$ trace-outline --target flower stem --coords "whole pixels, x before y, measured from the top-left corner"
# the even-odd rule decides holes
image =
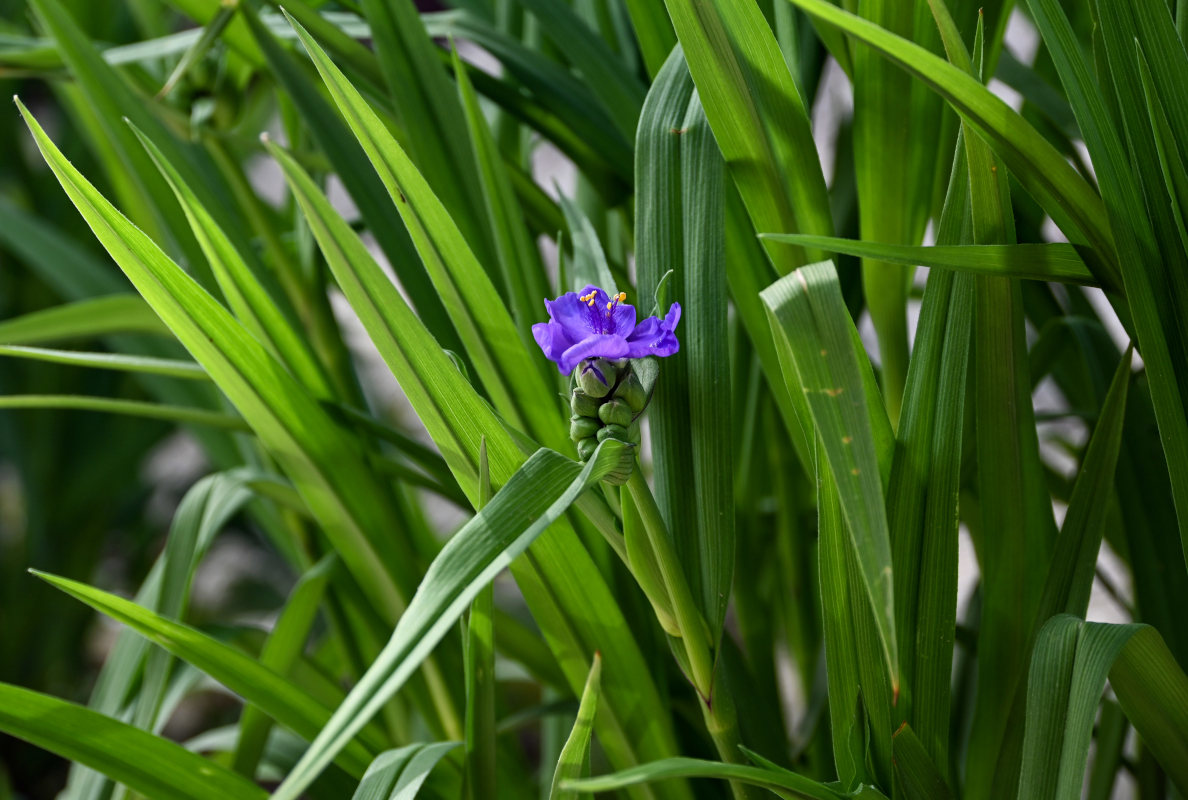
[[[708,702],[712,694],[713,680],[713,663],[706,625],[697,607],[672,543],[668,535],[666,525],[649,486],[638,465],[628,480],[627,486],[639,511],[649,543],[669,597],[690,667],[690,679],[704,701]]]
[[[638,509],[654,557],[667,590],[689,666],[689,677],[700,696],[704,721],[721,759],[733,763],[746,763],[739,748],[741,744],[736,709],[728,689],[724,684],[714,691],[712,646],[707,627],[696,604],[668,533],[666,525],[650,488],[642,475],[642,471],[637,465],[626,485]],[[732,780],[731,787],[735,800],[749,800],[760,797],[756,789]]]

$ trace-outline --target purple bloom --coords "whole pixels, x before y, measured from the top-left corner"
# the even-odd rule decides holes
[[[636,325],[636,308],[624,303],[625,293],[609,296],[603,289],[588,285],[581,294],[570,292],[552,301],[544,301],[551,321],[533,325],[533,335],[547,357],[557,365],[561,373],[568,375],[583,360],[601,357],[606,359],[641,358],[648,356],[667,357],[679,351],[679,345],[674,330],[679,320],[681,311],[679,304],[673,303],[665,318],[649,317]]]

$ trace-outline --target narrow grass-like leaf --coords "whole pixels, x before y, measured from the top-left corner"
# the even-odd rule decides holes
[[[300,334],[295,313],[277,285],[270,285],[269,276],[259,264],[251,265],[244,254],[237,248],[157,144],[130,122],[134,133],[174,193],[230,307],[242,324],[274,353],[316,397],[327,397],[331,392],[329,380],[307,339]]]
[[[292,159],[277,148],[271,148],[309,220],[330,267],[378,349],[473,504],[478,502],[477,476],[479,443],[485,439],[493,481],[506,481],[523,462],[524,452],[488,404],[484,403],[433,340],[348,225]],[[666,713],[653,683],[645,678],[647,668],[616,601],[572,529],[560,526],[535,543],[527,558],[514,562],[511,569],[573,692],[584,683],[591,654],[600,649],[609,666],[603,672],[603,693],[607,702],[597,724],[599,739],[612,762],[625,766],[670,755],[675,748]],[[678,781],[655,789],[657,796],[688,799],[688,788]],[[588,493],[576,503],[592,519],[604,511]]]
[[[725,250],[725,167],[697,94],[693,94],[681,127],[685,132],[679,137],[681,161],[681,192],[684,240],[683,277],[686,319],[683,340],[689,390],[687,435],[690,440],[697,516],[695,562],[686,566],[695,592],[700,592],[701,611],[709,624],[716,651],[731,592],[735,563],[735,549],[731,395]]]
[[[77,366],[151,374],[193,380],[206,380],[207,376],[201,366],[195,363],[176,359],[165,359],[146,356],[129,356],[107,353],[74,351],[22,346],[0,346],[0,356],[20,358]]]
[[[260,654],[260,664],[284,676],[301,655],[321,604],[331,575],[338,565],[338,558],[332,554],[326,556],[302,575],[292,590]],[[268,736],[272,729],[272,720],[261,707],[248,702],[241,713],[235,750],[232,765],[235,771],[250,778],[255,776],[257,765],[264,751]]]
[[[807,109],[764,15],[756,4],[742,0],[712,0],[706,3],[689,0],[665,0],[715,138],[757,230],[830,235],[834,233],[826,187],[811,132]],[[809,260],[801,250],[769,248],[768,253],[781,276]]]
[[[357,451],[357,444],[330,420],[325,412],[280,365],[225,310],[99,194],[60,153],[26,109],[20,106],[39,148],[65,190],[97,236],[157,313],[168,320],[171,329],[245,416],[263,442],[281,460],[343,558],[380,614],[394,619],[404,600],[391,571],[410,570],[412,565],[392,552],[399,541],[379,533],[386,528],[386,505]]]
[[[455,76],[478,169],[479,182],[485,205],[487,222],[494,238],[494,246],[509,307],[516,325],[526,345],[531,346],[531,324],[539,317],[540,301],[549,294],[540,252],[529,235],[522,210],[516,198],[507,170],[470,81],[467,68],[454,49],[453,54]]]
[[[538,403],[526,404],[524,398],[549,396],[549,389],[540,371],[521,369],[525,358],[540,358],[527,351],[514,326],[508,310],[462,235],[437,197],[367,103],[313,39],[298,24],[297,31],[345,118],[364,148],[405,221],[417,249],[458,331],[486,391],[510,423],[537,436],[544,444],[562,447],[564,433],[554,415],[545,416],[548,408]]]
[[[794,234],[762,234],[763,238],[833,252],[875,259],[890,263],[944,268],[974,273],[1024,279],[1053,281],[1091,286],[1098,285],[1096,280],[1086,266],[1079,249],[1066,243],[909,246]]]
[[[1130,376],[1131,354],[1129,350],[1120,361],[1081,464],[1060,533],[1055,543],[1036,622],[1036,629],[1049,617],[1062,612],[1082,617],[1086,614],[1102,539],[1107,523],[1116,467],[1121,447]]]
[[[481,800],[484,794],[494,794],[497,784],[496,739],[496,693],[494,631],[494,586],[488,585],[480,591],[471,604],[465,627],[465,648],[466,717],[465,722],[466,789],[470,800]],[[482,509],[493,496],[485,439],[480,442],[477,508]]]
[[[557,520],[585,489],[599,481],[618,465],[624,445],[611,439],[602,443],[584,467],[544,448],[531,457],[477,515],[453,536],[429,568],[409,608],[401,617],[389,642],[273,796],[279,800],[297,797],[353,738],[416,669],[460,616],[479,591],[526,549],[551,524]]]
[[[473,178],[477,171],[473,146],[460,99],[437,55],[438,48],[429,37],[412,0],[363,0],[362,9],[370,25],[377,60],[386,80],[395,115],[405,137],[405,149],[458,227],[466,241],[494,276],[496,267],[482,191]]]
[[[5,198],[0,198],[0,243],[42,281],[55,289],[62,299],[71,301],[117,294],[128,291],[126,283],[105,261],[65,235],[49,221],[24,210]]]
[[[107,616],[130,627],[179,658],[201,670],[257,706],[298,735],[311,740],[329,718],[331,711],[282,676],[229,644],[220,642],[193,628],[170,620],[144,608],[133,602],[75,581],[33,570],[35,575]],[[341,764],[356,774],[362,774],[379,743],[373,733],[366,733],[359,738],[368,742],[354,741],[341,751]]]
[[[172,742],[88,709],[39,693],[6,684],[0,684],[0,730],[100,771],[133,790],[161,800],[262,800],[268,796],[263,789],[219,765]]]
[[[909,646],[899,651],[906,690],[897,713],[912,723],[914,736],[944,777],[949,771],[951,669],[957,610],[958,538],[958,503],[967,381],[974,302],[974,279],[939,268],[930,272],[920,312],[914,348],[908,372],[887,499],[896,581],[896,632]],[[936,238],[942,247],[969,235],[969,180],[961,134]]]
[[[676,37],[665,9],[649,0],[625,0],[625,5],[630,16],[636,37],[648,72],[651,77],[656,77],[676,43]]]
[[[517,0],[539,20],[544,31],[564,53],[572,66],[582,75],[593,93],[603,104],[623,136],[634,136],[645,93],[644,87],[602,39],[568,6],[547,0]]]
[[[9,345],[43,344],[67,340],[91,338],[118,333],[139,333],[169,336],[169,330],[144,300],[135,294],[118,294],[74,302],[0,321],[0,342]]]
[[[613,774],[565,782],[562,786],[585,793],[610,791],[642,783],[681,777],[701,778],[736,781],[768,789],[780,797],[810,800],[839,800],[846,797],[861,797],[873,800],[883,796],[871,790],[859,795],[837,791],[826,785],[787,771],[777,771],[751,766],[686,758],[672,758]]]
[[[1142,738],[1145,746],[1152,752],[1182,794],[1188,790],[1188,678],[1156,630],[1143,626],[1126,644],[1110,671],[1110,684],[1124,712]]]
[[[203,409],[175,406],[151,402],[78,395],[0,395],[0,409],[6,410],[39,408],[74,409],[120,414],[234,431],[250,431],[248,424],[239,416],[210,411]]]
[[[929,213],[937,150],[948,152],[948,146],[936,147],[942,130],[940,102],[900,70],[889,70],[875,51],[858,47],[851,51],[854,108],[852,133],[854,169],[861,239],[872,241],[914,245],[921,236]],[[881,386],[892,425],[897,425],[908,368],[909,349],[906,300],[911,286],[912,270],[863,257],[862,278],[865,301],[879,345]],[[935,50],[938,36],[922,4],[867,0],[858,7],[858,14],[888,31]]]
[[[1169,16],[1143,4],[1094,4],[1102,21],[1100,28],[1106,68],[1118,108],[1106,109],[1099,84],[1089,72],[1084,55],[1070,35],[1068,22],[1061,7],[1037,0],[1030,4],[1042,34],[1053,41],[1052,54],[1095,165],[1117,243],[1118,260],[1127,266],[1121,272],[1138,348],[1150,378],[1151,395],[1167,461],[1182,547],[1188,561],[1188,416],[1184,412],[1188,398],[1188,322],[1182,310],[1188,301],[1188,257],[1179,243],[1181,221],[1171,218],[1149,119],[1135,43],[1137,39],[1170,120],[1183,158],[1187,135],[1183,109],[1171,105],[1184,102],[1183,88],[1174,84],[1187,67],[1182,43],[1175,41]],[[1125,147],[1115,119],[1120,119],[1125,136]],[[1165,53],[1155,52],[1159,47],[1175,48]]]
[[[201,556],[206,550],[206,545],[252,497],[252,492],[243,485],[244,475],[240,473],[218,473],[198,481],[186,494],[174,515],[162,557],[163,569],[160,588],[152,604],[153,611],[167,619],[180,620],[189,604],[190,588]],[[153,730],[166,695],[171,659],[165,651],[153,650],[148,653],[135,701],[132,723],[146,730]]]
[[[1185,762],[1172,760],[1188,752],[1188,705],[1188,678],[1173,660],[1156,631],[1148,626],[1090,623],[1062,614],[1049,621],[1040,633],[1033,656],[1028,689],[1026,735],[1018,789],[1021,800],[1074,800],[1082,795],[1085,771],[1098,706],[1108,676],[1114,685],[1121,705],[1148,746],[1152,746],[1175,783],[1182,789],[1188,776]],[[1162,705],[1162,713],[1152,714],[1154,704]]]
[[[668,300],[686,305],[684,273],[685,244],[680,143],[680,131],[695,88],[678,45],[667,60],[645,101],[636,141],[635,181],[637,189],[635,225],[637,284],[641,300],[655,295],[664,276],[673,270]],[[687,359],[679,355],[660,369],[648,417],[652,447],[656,495],[670,532],[696,530],[696,508],[686,500],[688,466],[693,462],[689,436]],[[678,552],[693,560],[697,549],[688,537],[680,536],[677,543]],[[688,574],[700,573],[695,563]]]
[[[600,690],[601,658],[596,652],[582,696],[574,725],[560,755],[554,772],[548,800],[576,800],[577,795],[575,791],[562,789],[561,784],[566,780],[581,777],[584,767],[588,760],[594,720],[597,709]]]
[[[352,800],[413,800],[424,782],[438,762],[458,746],[458,742],[441,742],[430,744],[414,744],[380,754],[370,766],[352,797]]]
[[[268,27],[251,7],[243,7],[241,14],[274,76],[299,110],[310,136],[327,156],[387,259],[393,266],[411,301],[428,328],[446,348],[461,350],[461,343],[419,259],[406,230],[388,199],[382,183],[369,167],[365,153],[307,73],[301,69],[295,58],[275,40],[279,32]],[[285,24],[284,31],[295,36],[291,27]]]
[[[1055,148],[1033,127],[969,74],[918,46],[822,0],[790,0],[813,16],[841,29],[848,35],[872,47],[940,93],[993,147],[1020,182],[1040,203],[1072,241],[1088,243],[1107,256],[1113,252],[1113,241],[1101,199]],[[1111,259],[1105,272],[1097,277],[1105,285],[1113,287],[1119,285],[1117,267]]]
[[[823,453],[837,484],[840,499],[861,568],[865,594],[874,614],[885,663],[894,693],[898,693],[899,671],[894,612],[890,545],[875,432],[887,426],[883,408],[869,404],[859,361],[862,356],[851,333],[853,325],[844,304],[831,262],[807,266],[769,286],[762,294],[777,341],[786,349],[795,372],[786,372],[786,391],[804,393],[823,444]]]
[[[851,599],[846,567],[848,543],[835,481],[823,457],[818,455],[815,465],[816,473],[819,547],[818,552],[826,675],[834,761],[841,786],[848,790],[856,787],[867,780],[866,747],[868,736],[861,698],[861,681],[857,660],[859,656],[853,611],[856,604]]]
[[[591,222],[574,201],[562,195],[560,202],[570,233],[570,238],[573,248],[573,261],[568,265],[567,276],[568,285],[559,287],[561,291],[580,291],[587,285],[599,286],[609,293],[613,293],[617,287],[611,273],[603,247]],[[642,294],[635,302],[641,306],[645,305]]]
[[[1042,591],[1037,577],[1050,557],[1055,531],[1050,499],[1042,483],[1042,471],[1032,403],[1022,291],[1018,281],[995,277],[976,278],[973,375],[978,494],[982,535],[979,555],[984,596],[979,631],[977,694],[967,755],[967,786],[970,797],[997,797],[1012,792],[1017,780],[1022,727],[1012,721],[1017,694],[1024,683],[1032,638],[1029,627]],[[974,244],[1012,244],[1015,240],[1015,226],[1006,167],[965,119],[963,140],[970,178],[970,220]],[[982,52],[974,52],[970,68],[976,73],[981,70]]]
[[[192,67],[203,58],[218,39],[237,10],[237,6],[224,6],[214,18],[204,25],[200,35],[185,51],[166,80],[158,94],[158,99],[167,96]]]
[[[923,745],[910,726],[905,722],[893,737],[896,776],[903,787],[905,800],[949,800],[952,795],[938,767],[930,758]]]

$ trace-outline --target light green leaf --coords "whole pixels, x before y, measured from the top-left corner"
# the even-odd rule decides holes
[[[1092,286],[1098,282],[1085,266],[1084,250],[1065,243],[908,246],[795,234],[760,234],[764,239],[801,245],[827,251],[874,259],[890,263],[944,268],[974,273],[1025,279],[1054,281]]]
[[[45,344],[67,340],[98,337],[118,333],[139,333],[168,336],[170,331],[144,300],[135,294],[118,294],[78,301],[0,321],[0,342],[9,345]]]
[[[835,480],[861,572],[863,588],[874,615],[886,668],[894,693],[898,693],[899,677],[898,650],[896,641],[890,544],[879,455],[880,446],[876,438],[888,437],[888,424],[881,405],[871,405],[859,360],[866,356],[858,347],[852,323],[841,296],[833,264],[826,262],[803,268],[777,281],[761,293],[785,364],[785,391],[804,393],[823,446],[823,452]]]
[[[206,380],[207,376],[199,364],[184,360],[94,352],[87,352],[18,346],[0,346],[0,356],[15,357],[76,366],[151,374],[193,380]]]
[[[94,768],[143,795],[164,800],[262,800],[268,796],[263,789],[221,766],[174,743],[80,706],[15,686],[0,683],[0,730],[67,758]]]
[[[437,763],[459,745],[458,741],[428,744],[414,744],[380,754],[370,766],[352,797],[352,800],[414,800],[421,786]]]
[[[617,468],[625,444],[607,439],[584,466],[543,448],[531,457],[483,509],[451,538],[431,565],[409,607],[401,617],[388,644],[322,730],[304,756],[273,795],[276,800],[291,800],[299,796],[341,750],[349,746],[356,734],[411,675],[453,625],[481,589],[516,558],[588,488]]]
[[[580,778],[588,759],[594,719],[597,709],[600,690],[601,658],[596,652],[582,696],[574,725],[560,755],[554,772],[548,800],[576,800],[577,792],[561,789],[562,782],[574,778]]]
[[[232,646],[214,639],[189,626],[168,619],[133,602],[69,579],[31,570],[35,575],[107,616],[129,626],[151,641],[212,677],[263,710],[276,720],[304,738],[312,739],[330,717],[330,710],[279,674]],[[355,774],[362,774],[380,744],[372,731],[359,738],[368,742],[352,741],[341,753],[341,765]]]

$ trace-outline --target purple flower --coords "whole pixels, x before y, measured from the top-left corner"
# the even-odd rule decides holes
[[[562,374],[569,375],[582,360],[601,357],[606,359],[641,358],[648,356],[667,357],[679,351],[679,345],[674,330],[679,320],[681,311],[679,304],[673,303],[665,318],[649,317],[636,325],[636,308],[624,303],[626,293],[609,296],[603,289],[588,285],[581,294],[570,292],[552,301],[544,301],[551,321],[533,325],[533,335],[547,357],[555,363]]]

